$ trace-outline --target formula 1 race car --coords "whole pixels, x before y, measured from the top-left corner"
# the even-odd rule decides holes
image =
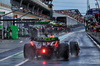
[[[32,41],[31,39],[30,43],[24,45],[24,57],[30,59],[34,59],[34,57],[40,58],[39,57],[39,56],[43,57],[45,59],[49,59],[53,57],[54,56],[57,58],[63,58],[64,60],[68,60],[69,56],[69,46],[66,42],[64,43],[60,43],[58,37],[47,37],[43,38],[32,38]],[[70,48],[71,54],[72,54],[76,52],[77,56],[79,52],[79,48],[77,43],[73,42],[70,44]]]

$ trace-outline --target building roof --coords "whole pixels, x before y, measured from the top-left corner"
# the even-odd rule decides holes
[[[66,10],[67,11],[71,11],[72,13],[72,11],[77,13],[81,15],[79,16],[82,16],[79,10],[77,9],[64,9],[63,11]],[[61,11],[63,10],[53,10],[56,11]]]

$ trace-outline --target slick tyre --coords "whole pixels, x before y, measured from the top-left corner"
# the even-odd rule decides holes
[[[58,53],[59,57],[64,58],[64,60],[68,60],[69,56],[69,45],[64,43],[62,43],[58,45]]]
[[[24,47],[24,58],[29,59],[34,59],[35,55],[35,46],[31,46],[30,44],[25,44]]]
[[[70,49],[71,55],[78,56],[79,52],[79,50],[80,50],[77,42],[70,42]]]

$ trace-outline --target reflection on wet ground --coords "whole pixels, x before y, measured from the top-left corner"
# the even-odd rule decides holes
[[[70,35],[63,37],[64,39],[63,38],[62,42],[67,41],[77,41],[79,43],[80,49],[80,53],[78,57],[75,57],[70,55],[69,60],[65,61],[65,60],[53,58],[49,60],[46,60],[40,57],[41,58],[37,59],[30,60],[21,65],[22,66],[100,66],[100,50],[98,49],[97,48],[87,36],[85,32],[84,31],[80,32],[82,31],[78,32],[75,32]],[[23,53],[18,53],[20,54],[15,55],[8,59],[1,62],[0,61],[0,66],[13,66],[19,64],[20,62],[25,61],[24,56],[23,58]],[[22,49],[21,50],[22,52]]]

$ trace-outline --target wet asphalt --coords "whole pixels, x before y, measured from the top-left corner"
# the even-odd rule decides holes
[[[68,45],[70,41],[77,41],[80,47],[80,52],[78,57],[74,57],[70,55],[69,59],[70,60],[66,61],[59,59],[58,59],[52,58],[54,59],[47,60],[40,58],[41,59],[36,59],[30,60],[24,59],[23,54],[23,46],[16,48],[12,50],[1,53],[0,54],[0,66],[20,66],[18,65],[23,66],[100,66],[100,49],[97,48],[94,44],[88,37],[84,29],[80,30],[82,31],[76,31],[65,35],[58,37],[62,40],[59,42],[63,43],[64,41],[68,41]]]

